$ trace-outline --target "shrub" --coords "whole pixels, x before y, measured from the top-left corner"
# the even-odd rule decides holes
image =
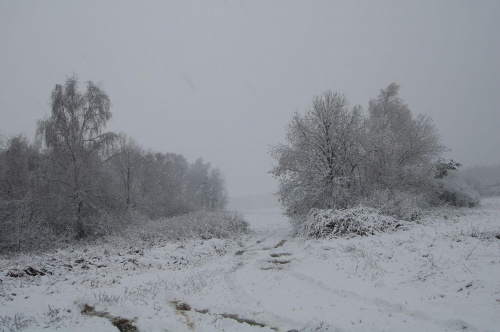
[[[49,249],[61,243],[62,238],[37,215],[37,211],[30,206],[28,200],[15,200],[7,201],[0,201],[0,254],[8,254],[16,252],[26,252],[41,251]]]
[[[298,232],[299,235],[316,238],[331,238],[345,236],[349,237],[358,235],[363,236],[372,235],[377,233],[393,231],[405,224],[401,221],[394,218],[394,217],[383,215],[380,209],[362,206],[357,207],[341,210],[331,210],[311,209],[305,222],[299,227]]]
[[[477,190],[472,188],[460,177],[456,175],[451,175],[442,180],[441,187],[442,188],[439,196],[440,200],[451,205],[461,207],[472,207],[477,206],[480,202],[481,197]]]

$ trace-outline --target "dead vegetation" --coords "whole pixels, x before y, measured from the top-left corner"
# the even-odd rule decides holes
[[[284,256],[290,256],[293,254],[289,253],[277,253],[269,255],[274,258],[276,258]]]
[[[33,277],[34,276],[44,276],[47,274],[51,274],[53,273],[44,268],[38,269],[34,268],[30,266],[28,266],[23,269],[13,269],[9,271],[6,275],[9,277],[18,278],[29,276]]]

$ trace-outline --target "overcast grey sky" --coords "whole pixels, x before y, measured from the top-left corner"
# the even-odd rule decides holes
[[[268,146],[284,141],[284,129],[294,111],[302,111],[309,106],[313,96],[330,89],[345,93],[352,105],[360,104],[366,111],[369,99],[377,96],[380,89],[394,81],[401,84],[401,96],[415,113],[425,113],[433,118],[445,143],[452,151],[448,156],[467,165],[500,164],[500,1],[153,1],[0,1],[0,133],[6,135],[24,132],[32,139],[37,120],[50,113],[49,96],[55,84],[64,82],[68,74],[77,73],[82,84],[88,80],[102,83],[113,104],[113,120],[108,129],[130,134],[142,145],[159,151],[181,153],[191,162],[200,156],[224,171],[231,196],[273,192],[277,185],[269,174],[273,161],[268,155]]]

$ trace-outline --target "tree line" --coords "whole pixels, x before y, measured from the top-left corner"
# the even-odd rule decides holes
[[[359,106],[350,107],[347,99],[340,93],[329,91],[313,98],[312,107],[302,114],[296,112],[286,129],[286,143],[273,146],[271,153],[277,163],[271,172],[279,182],[279,197],[289,215],[305,215],[313,208],[328,209],[342,209],[360,205],[374,206],[399,217],[411,218],[418,209],[432,204],[465,202],[475,205],[477,198],[464,201],[453,188],[465,187],[447,184],[449,174],[456,170],[460,165],[452,160],[442,160],[442,155],[447,149],[441,142],[439,134],[430,117],[422,114],[414,115],[409,108],[399,96],[399,84],[393,83],[380,91],[379,96],[370,100],[367,113]]]
[[[22,246],[33,246],[39,237],[68,238],[80,238],[107,232],[110,227],[118,227],[134,214],[139,214],[154,218],[173,216],[200,210],[219,210],[225,208],[228,198],[222,171],[199,159],[190,164],[181,154],[156,152],[142,148],[134,139],[126,135],[105,131],[106,125],[112,116],[110,99],[101,86],[92,82],[86,82],[85,92],[81,92],[77,76],[67,78],[64,85],[56,85],[50,96],[51,114],[38,122],[36,136],[32,144],[23,134],[0,140],[0,242],[3,250],[22,250]]]

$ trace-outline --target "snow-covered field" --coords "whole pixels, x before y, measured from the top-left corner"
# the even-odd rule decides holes
[[[121,244],[111,239],[105,244],[67,249],[40,255],[24,255],[9,259],[0,259],[0,330],[117,331],[116,326],[129,331],[429,331],[500,331],[500,239],[500,198],[484,199],[480,207],[472,209],[440,209],[428,214],[419,224],[413,224],[409,230],[361,238],[330,240],[307,240],[290,238],[291,228],[286,218],[277,210],[246,211],[246,216],[254,232],[236,240],[200,240],[148,246],[131,243]]]

